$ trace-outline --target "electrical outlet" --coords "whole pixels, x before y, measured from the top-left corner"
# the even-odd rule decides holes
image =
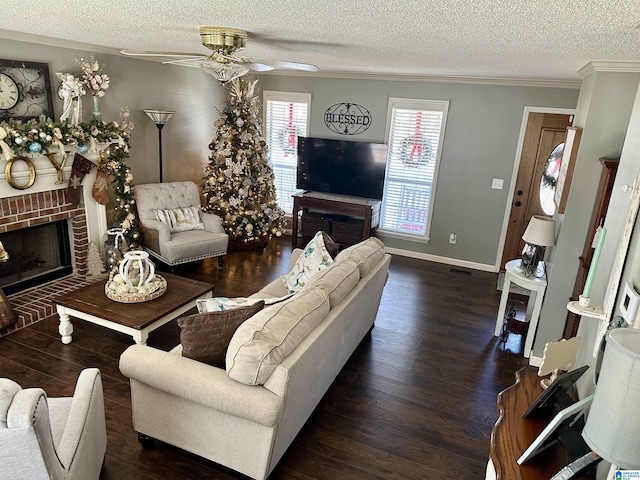
[[[450,233],[449,239],[449,243],[452,244],[456,244],[457,240],[457,234],[455,233]]]
[[[493,178],[492,183],[492,189],[497,189],[501,190],[503,187],[504,180],[503,179]]]

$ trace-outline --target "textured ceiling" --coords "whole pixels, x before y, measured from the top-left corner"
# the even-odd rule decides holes
[[[234,1],[186,0],[1,0],[0,37],[24,39],[23,33],[57,39],[46,43],[75,46],[79,43],[102,47],[99,51],[117,52],[121,49],[206,52],[199,42],[198,25],[218,25],[246,29],[250,34],[245,56],[316,64],[322,71],[315,75],[342,73],[575,81],[579,80],[578,70],[590,61],[640,61],[640,1],[566,0],[450,0],[351,0],[238,0]]]

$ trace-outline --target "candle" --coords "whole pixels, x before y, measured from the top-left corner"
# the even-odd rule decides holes
[[[599,233],[593,257],[591,262],[590,267],[582,295],[585,298],[589,298],[590,292],[602,249],[606,235],[606,228],[603,227],[599,229]]]

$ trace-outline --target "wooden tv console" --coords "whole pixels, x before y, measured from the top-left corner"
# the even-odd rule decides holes
[[[362,240],[368,238],[372,229],[377,228],[380,220],[381,201],[370,199],[340,195],[326,194],[318,192],[304,192],[292,195],[293,200],[292,225],[292,246],[296,248],[298,237],[298,215],[300,210],[307,211],[310,209],[318,210],[358,217],[362,217],[364,221],[362,236]]]

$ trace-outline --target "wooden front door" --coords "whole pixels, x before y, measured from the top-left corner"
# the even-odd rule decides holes
[[[509,221],[501,264],[501,270],[508,261],[521,256],[524,245],[522,237],[531,217],[535,215],[549,215],[543,210],[540,199],[540,189],[542,175],[550,155],[558,145],[564,142],[567,127],[571,125],[574,116],[564,114],[530,113],[528,118]]]

